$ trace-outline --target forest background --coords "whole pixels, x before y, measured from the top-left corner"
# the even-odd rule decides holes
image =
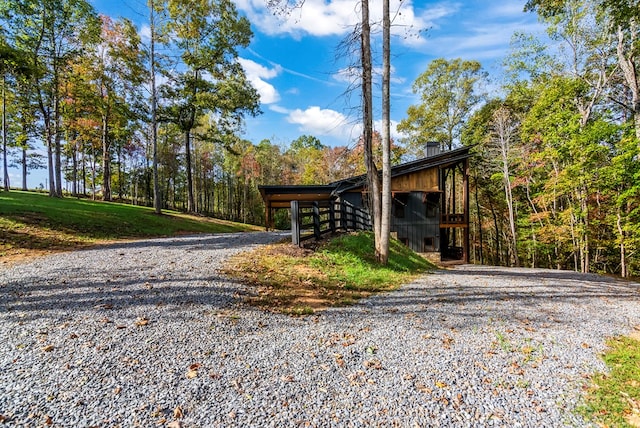
[[[264,207],[256,186],[263,184],[321,184],[364,173],[362,146],[357,137],[343,146],[327,146],[315,135],[303,135],[285,144],[264,139],[256,143],[241,137],[245,118],[260,114],[260,98],[238,59],[238,50],[251,42],[251,25],[229,0],[158,0],[149,3],[150,40],[144,42],[132,21],[100,16],[86,0],[1,0],[0,69],[2,73],[3,185],[8,186],[8,164],[18,165],[22,171],[24,189],[29,170],[46,169],[51,196],[67,194],[177,209],[260,225],[264,220]],[[474,155],[471,165],[471,262],[557,268],[632,276],[640,272],[640,76],[639,1],[615,2],[602,1],[528,2],[527,9],[546,27],[548,35],[543,41],[527,33],[515,33],[498,83],[474,59],[436,59],[415,81],[413,89],[419,102],[409,108],[393,146],[394,164],[424,156],[425,141],[438,141],[444,150],[472,144]],[[352,62],[351,73],[358,74],[358,25],[339,47]],[[286,213],[280,213],[279,226],[287,227]],[[154,171],[161,186],[154,190]]]

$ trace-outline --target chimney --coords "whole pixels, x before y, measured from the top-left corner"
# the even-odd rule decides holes
[[[440,143],[438,142],[431,141],[426,143],[426,150],[425,148],[426,157],[431,157],[440,154]]]

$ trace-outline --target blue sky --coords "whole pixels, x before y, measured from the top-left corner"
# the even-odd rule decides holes
[[[238,10],[250,19],[254,35],[251,45],[240,52],[241,61],[251,81],[260,92],[263,114],[247,121],[245,137],[255,143],[267,137],[275,143],[286,144],[304,133],[314,135],[327,145],[351,145],[360,133],[358,109],[359,97],[357,93],[346,96],[350,76],[344,71],[348,65],[347,59],[337,59],[338,45],[352,30],[359,17],[359,0],[305,0],[303,6],[292,11],[288,17],[275,16],[265,5],[266,0],[235,0]],[[425,71],[429,62],[437,57],[472,59],[479,60],[492,76],[499,75],[501,62],[508,50],[510,38],[515,31],[541,33],[535,14],[523,12],[525,0],[484,1],[474,0],[461,1],[391,0],[393,22],[392,59],[392,120],[397,123],[404,118],[408,106],[419,101],[411,92],[411,86],[418,75]],[[98,11],[114,17],[125,16],[133,20],[144,34],[147,23],[146,0],[91,0]],[[372,0],[371,9],[373,21],[381,20],[382,0]],[[374,51],[380,53],[380,38],[376,37]],[[379,85],[373,91],[381,92]]]
[[[350,78],[346,71],[347,59],[336,59],[338,45],[352,30],[359,17],[358,0],[306,0],[301,8],[292,11],[287,18],[275,16],[265,5],[266,0],[235,0],[239,11],[250,19],[254,36],[249,47],[240,51],[240,59],[249,78],[261,94],[262,115],[246,120],[244,138],[256,143],[266,138],[277,144],[286,145],[302,134],[317,136],[323,144],[331,146],[342,145],[352,146],[360,133],[358,92],[345,96]],[[391,118],[394,125],[405,117],[408,106],[419,101],[411,90],[412,83],[426,69],[429,62],[437,57],[479,60],[494,79],[499,76],[503,58],[508,53],[510,37],[517,31],[541,35],[543,31],[535,14],[522,12],[526,0],[483,1],[479,0],[453,1],[391,0],[393,21],[392,58]],[[136,23],[142,35],[148,34],[148,14],[145,0],[90,0],[98,12],[114,17],[124,16]],[[372,20],[380,21],[382,0],[371,0]],[[374,43],[374,53],[381,53],[379,33]],[[20,181],[17,171],[12,171],[12,184],[17,185]],[[375,96],[381,92],[380,86],[374,86]],[[380,99],[378,95],[374,100],[379,109]]]

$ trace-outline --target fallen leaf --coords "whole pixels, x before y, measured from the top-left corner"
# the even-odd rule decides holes
[[[192,379],[198,376],[198,372],[195,370],[188,370],[186,374],[187,379]]]
[[[113,394],[116,395],[120,394],[120,393],[122,389],[121,387],[117,387],[113,390]]]
[[[181,428],[182,426],[182,424],[178,421],[173,421],[168,424],[167,423],[167,428]]]
[[[281,376],[281,380],[284,382],[292,382],[294,381],[294,377],[291,375],[287,375],[285,376]]]
[[[197,370],[202,366],[201,363],[195,363],[189,366],[189,370]]]
[[[432,389],[421,383],[417,383],[415,386],[418,391],[421,392],[430,394],[432,393]]]
[[[444,335],[442,339],[443,345],[444,347],[448,349],[454,341],[455,340],[451,337],[447,335]]]
[[[436,381],[435,384],[437,387],[442,388],[447,388],[448,386],[449,385],[444,382],[440,381]]]
[[[184,415],[183,411],[181,407],[182,406],[178,406],[174,409],[173,413],[173,417],[176,419],[182,418]]]
[[[138,317],[135,323],[136,326],[144,326],[148,325],[149,321],[149,319],[145,317]]]
[[[380,360],[376,358],[372,358],[374,359],[366,360],[363,362],[364,366],[368,368],[372,368],[378,370],[382,369],[382,365]]]
[[[44,352],[50,352],[54,350],[56,348],[52,345],[48,345],[43,347],[40,349]]]
[[[587,349],[591,347],[590,345],[586,343],[582,343],[582,348]]]

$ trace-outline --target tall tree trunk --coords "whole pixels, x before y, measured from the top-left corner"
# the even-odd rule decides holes
[[[480,205],[478,195],[478,181],[477,172],[476,170],[475,179],[475,195],[476,209],[478,224],[478,231],[480,244],[479,247],[479,261],[481,265],[484,264],[483,257],[483,240],[482,219]]]
[[[109,137],[109,130],[108,126],[109,114],[109,107],[106,107],[106,111],[102,116],[102,151],[103,157],[102,161],[103,171],[103,201],[112,201],[111,188],[111,143]]]
[[[625,233],[622,226],[622,219],[621,210],[619,206],[617,210],[616,225],[618,233],[619,246],[620,250],[620,275],[624,278],[628,277],[628,272],[626,258],[626,246]]]
[[[158,152],[157,129],[157,103],[156,80],[155,57],[155,4],[154,0],[150,0],[150,30],[151,34],[150,41],[150,67],[151,89],[151,129],[153,160],[153,189],[154,211],[157,214],[161,214],[161,209],[162,203],[161,199],[158,169]]]
[[[82,168],[82,192],[83,196],[87,197],[86,186],[86,180],[87,176],[86,165],[86,156],[85,150],[82,150],[81,162]]]
[[[194,200],[193,187],[191,159],[190,136],[190,130],[185,130],[184,133],[185,157],[187,178],[187,190],[188,194],[187,211],[190,212],[195,212],[195,205]]]
[[[95,149],[92,145],[92,157],[91,161],[92,165],[92,185],[91,183],[92,191],[92,200],[96,200],[96,160]]]
[[[72,150],[72,163],[73,161],[72,170],[72,196],[76,197],[78,194],[78,171],[77,173],[78,165],[77,154],[78,150],[77,149],[77,145],[74,144],[74,146]]]
[[[10,187],[8,169],[7,148],[8,150],[7,134],[6,111],[6,78],[3,73],[2,80],[2,135],[3,157],[3,174],[4,178],[3,181],[5,191],[9,191]]]
[[[361,0],[362,17],[361,48],[362,88],[363,116],[363,139],[364,157],[367,174],[367,178],[369,198],[369,208],[371,211],[374,235],[376,258],[380,258],[381,250],[380,246],[381,242],[381,195],[380,182],[377,168],[373,156],[373,121],[372,117],[373,113],[372,96],[372,67],[370,38],[369,5],[368,0]]]
[[[61,150],[61,136],[60,132],[61,126],[60,95],[58,67],[55,64],[56,59],[54,59],[53,95],[53,104],[54,108],[53,115],[54,137],[55,163],[54,161],[55,173],[55,188],[54,197],[62,197],[62,173]]]
[[[47,122],[45,120],[45,126],[47,129],[46,133],[47,135],[47,152],[48,174],[49,183],[48,188],[48,192],[50,197],[55,197],[55,184],[53,160],[53,136],[51,132],[49,126],[51,125],[46,125]]]
[[[391,158],[390,115],[390,29],[389,0],[383,0],[383,64],[382,87],[382,179],[380,247],[379,262],[385,265],[388,263],[389,253],[389,245],[391,222]]]
[[[497,215],[492,202],[489,198],[490,207],[493,219],[494,224],[495,236],[495,244],[496,246],[495,251],[495,255],[496,259],[494,264],[499,266],[501,262],[500,251],[500,231],[498,223]]]
[[[28,161],[27,150],[26,145],[22,147],[22,188],[23,192],[28,190],[27,183],[28,168],[27,161]]]

